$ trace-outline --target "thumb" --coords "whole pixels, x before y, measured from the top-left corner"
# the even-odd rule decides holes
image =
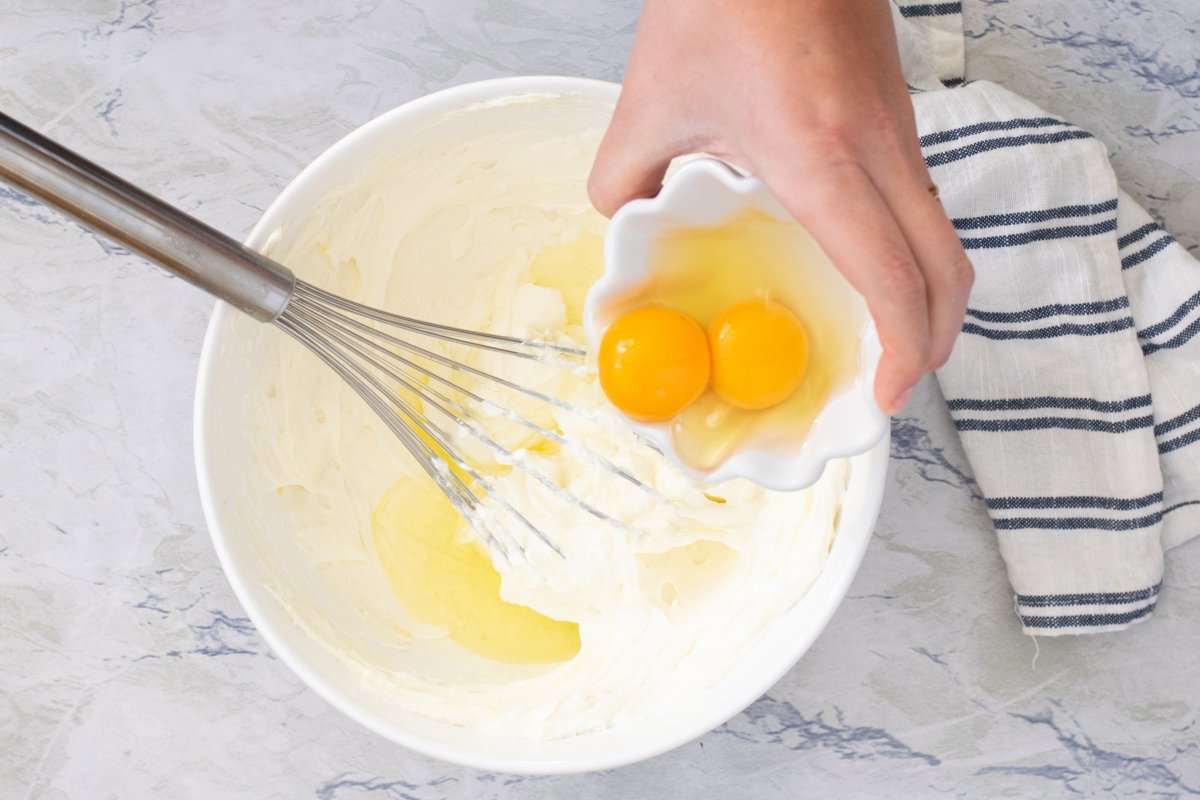
[[[675,152],[662,144],[666,137],[626,103],[619,101],[612,121],[600,145],[588,181],[588,191],[591,202],[600,213],[610,217],[625,203],[634,199],[654,196],[660,190],[665,173]]]

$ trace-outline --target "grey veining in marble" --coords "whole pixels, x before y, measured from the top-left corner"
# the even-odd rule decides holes
[[[1153,620],[1116,635],[1034,641],[1019,634],[1004,573],[977,491],[935,388],[926,383],[895,427],[892,476],[874,541],[844,604],[812,650],[768,695],[712,734],[652,761],[595,775],[532,779],[458,768],[412,754],[361,729],[314,696],[271,654],[230,593],[204,529],[191,462],[190,411],[198,352],[211,301],[21,196],[0,188],[0,798],[432,798],[1091,797],[1200,797],[1200,545],[1169,552],[1165,589]],[[281,187],[326,146],[380,112],[434,89],[488,76],[556,72],[619,80],[640,5],[632,0],[386,0],[210,2],[175,0],[6,0],[0,7],[0,106],[234,235],[244,235]],[[1094,132],[1107,144],[1125,187],[1194,252],[1200,247],[1200,9],[1193,0],[967,0],[968,77],[994,79]]]

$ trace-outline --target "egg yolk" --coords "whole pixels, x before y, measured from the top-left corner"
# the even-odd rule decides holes
[[[766,409],[781,403],[794,393],[803,380],[808,364],[808,340],[803,325],[793,313],[782,305],[762,298],[731,306],[716,317],[709,326],[708,334],[712,357],[712,382],[714,390],[720,398],[737,407],[748,410]]]
[[[692,318],[681,312],[661,306],[646,306],[624,314],[611,324],[602,337],[598,353],[599,380],[602,390],[614,406],[633,419],[645,422],[668,421],[697,399],[707,387],[710,374],[710,358],[708,342],[704,329]]]

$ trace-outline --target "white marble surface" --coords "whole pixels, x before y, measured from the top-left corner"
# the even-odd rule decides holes
[[[763,699],[719,730],[658,759],[602,774],[529,779],[458,768],[409,753],[355,726],[310,692],[268,651],[230,592],[205,533],[191,463],[190,404],[209,299],[5,189],[0,189],[0,798],[489,798],[834,796],[862,798],[1099,796],[1173,798],[1200,795],[1200,545],[1169,552],[1165,590],[1153,619],[1122,634],[1034,642],[1020,635],[993,536],[935,387],[926,384],[896,428],[893,474],[874,541],[845,604],[807,657]],[[287,0],[6,0],[0,6],[0,106],[234,235],[244,235],[273,196],[318,152],[370,117],[427,91],[483,77],[555,72],[619,80],[639,3],[613,0]],[[996,80],[1100,135],[1125,185],[1195,252],[1200,244],[1200,12],[1194,0],[967,0],[968,77]]]

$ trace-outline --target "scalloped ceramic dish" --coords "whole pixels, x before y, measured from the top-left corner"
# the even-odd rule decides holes
[[[623,308],[622,303],[652,282],[655,274],[650,255],[656,242],[667,230],[714,227],[746,210],[758,210],[779,221],[793,221],[761,180],[740,174],[722,161],[701,157],[685,164],[667,181],[657,197],[629,202],[615,214],[606,233],[603,276],[588,293],[585,309],[585,327],[590,349],[595,351],[604,332]],[[864,453],[879,443],[888,430],[888,419],[876,405],[872,389],[881,349],[874,325],[860,295],[850,290],[858,306],[853,310],[864,321],[857,339],[857,371],[848,385],[833,393],[821,408],[806,435],[796,446],[765,446],[751,438],[711,470],[699,470],[683,462],[675,450],[669,423],[645,423],[626,418],[632,427],[670,457],[696,480],[713,483],[741,477],[773,490],[788,491],[802,489],[816,482],[829,460]],[[814,242],[808,258],[822,260],[810,269],[836,270]]]

